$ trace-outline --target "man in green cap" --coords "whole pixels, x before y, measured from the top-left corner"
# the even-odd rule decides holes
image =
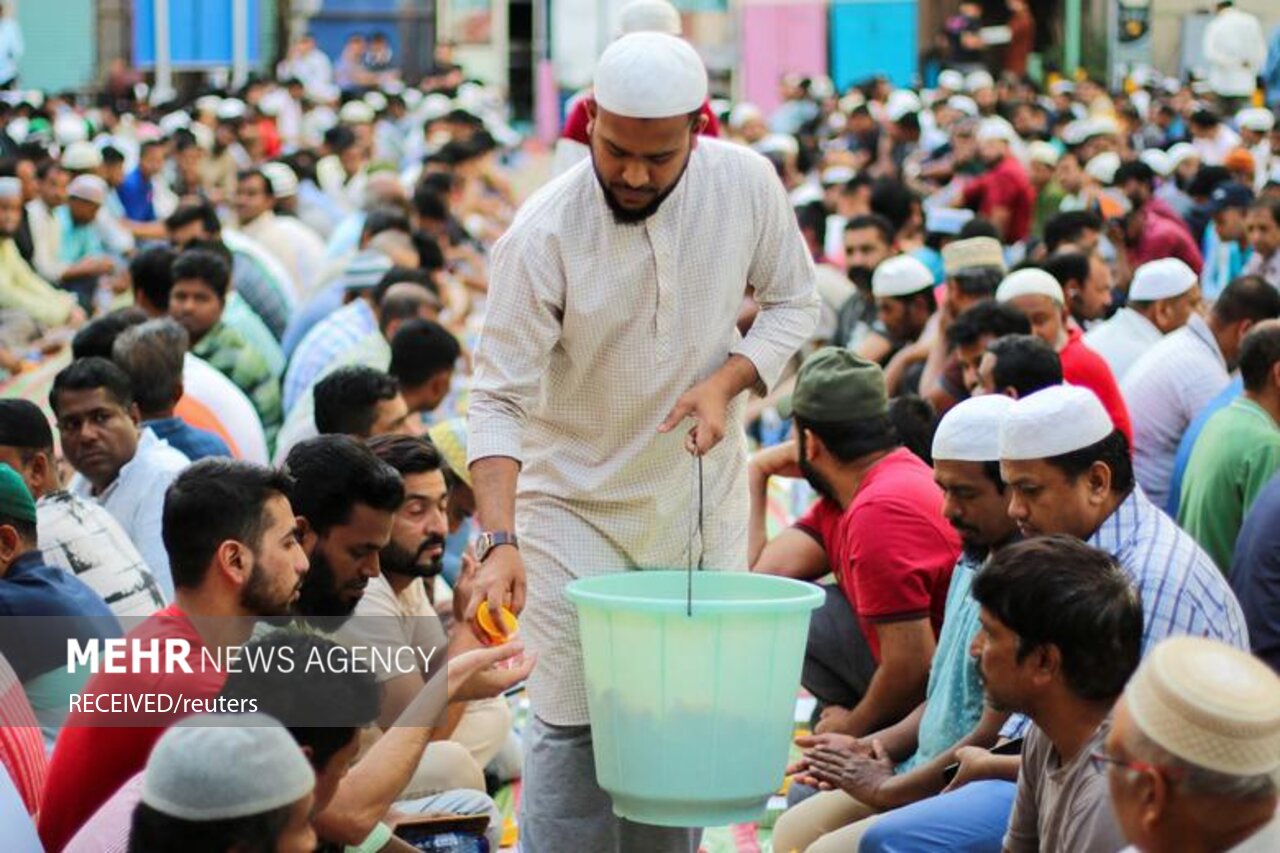
[[[22,477],[7,464],[0,464],[0,651],[20,679],[41,726],[47,749],[51,748],[69,708],[71,695],[81,691],[90,674],[86,667],[75,673],[67,673],[68,641],[88,642],[121,636],[120,624],[102,599],[70,572],[45,565],[37,545],[37,507]]]
[[[827,347],[812,354],[800,368],[794,393],[781,409],[795,420],[796,440],[759,452],[750,463],[751,515],[748,546],[751,570],[814,581],[831,572],[839,585],[827,588],[827,601],[812,619],[803,682],[823,706],[817,732],[839,732],[860,737],[905,718],[923,699],[953,567],[962,545],[943,513],[943,496],[927,465],[903,446],[890,421],[883,373],[879,366],[839,347]],[[791,528],[766,542],[765,507],[770,476],[803,477],[822,498]]]

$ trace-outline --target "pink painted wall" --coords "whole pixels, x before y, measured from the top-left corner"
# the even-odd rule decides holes
[[[778,80],[784,72],[794,71],[806,74],[828,74],[827,53],[828,2],[814,2],[754,3],[746,2],[741,9],[742,53],[739,64],[742,76],[741,98],[758,105],[767,114],[778,105]]]

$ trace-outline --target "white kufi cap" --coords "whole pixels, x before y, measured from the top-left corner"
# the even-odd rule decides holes
[[[1269,133],[1275,125],[1275,115],[1268,109],[1255,107],[1242,110],[1236,115],[1236,123],[1240,129],[1263,133]]]
[[[1085,166],[1085,173],[1103,185],[1109,185],[1113,183],[1116,174],[1121,164],[1120,156],[1114,152],[1103,152],[1091,158]]]
[[[269,162],[262,165],[260,170],[270,183],[273,196],[278,199],[294,197],[298,191],[298,179],[292,168],[282,162]]]
[[[1027,460],[1052,458],[1097,444],[1116,430],[1113,422],[1097,396],[1087,388],[1069,385],[1057,385],[1040,390],[1017,401],[1009,409],[1001,425],[999,441],[1000,458],[1007,460]]]
[[[939,88],[944,88],[953,92],[962,91],[965,87],[965,79],[964,74],[957,70],[951,69],[947,69],[939,73],[938,82]]]
[[[707,97],[708,83],[705,66],[694,48],[682,39],[661,33],[643,32],[623,36],[612,43],[604,52],[596,69],[594,81],[595,100],[601,109],[619,116],[642,119],[668,118],[693,113],[701,108]]]
[[[1007,276],[998,287],[995,296],[997,301],[1003,303],[1021,296],[1036,295],[1049,297],[1059,305],[1065,305],[1064,293],[1060,284],[1048,271],[1036,268],[1025,268],[1016,271]]]
[[[1000,435],[1001,425],[1009,409],[1016,402],[1011,398],[997,393],[968,398],[953,407],[942,418],[935,433],[932,446],[932,455],[935,460],[974,462],[997,462],[1000,458]]]
[[[1181,636],[1164,639],[1147,654],[1127,686],[1124,695],[1126,707],[1138,729],[1159,747],[1193,765],[1232,776],[1259,776],[1275,774],[1280,768],[1280,677],[1258,658],[1221,642],[1200,637]]]
[[[619,30],[622,35],[639,32],[656,32],[679,37],[682,33],[682,24],[679,12],[673,5],[665,0],[633,0],[621,9],[619,21]]]
[[[22,184],[21,179],[14,177],[0,177],[0,199],[22,198]]]
[[[1059,150],[1051,143],[1041,140],[1036,140],[1028,145],[1028,158],[1030,162],[1039,163],[1052,167],[1056,166],[1060,158]]]
[[[1188,291],[1198,280],[1196,273],[1184,262],[1176,258],[1164,258],[1142,264],[1135,272],[1128,295],[1130,301],[1148,302],[1178,296]]]
[[[202,822],[239,818],[273,811],[300,800],[315,788],[315,773],[294,738],[278,721],[264,714],[225,714],[193,716],[172,726],[161,736],[146,763],[141,794],[142,802],[161,813],[182,820]]]
[[[903,297],[923,291],[934,285],[934,277],[931,271],[919,260],[909,255],[899,255],[885,260],[876,267],[872,277],[872,289],[874,297]]]

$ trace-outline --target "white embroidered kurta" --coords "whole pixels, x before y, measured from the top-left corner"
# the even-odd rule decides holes
[[[494,252],[487,312],[477,352],[469,415],[469,459],[507,456],[522,462],[517,498],[517,526],[529,582],[529,601],[520,625],[528,646],[540,655],[529,686],[534,712],[551,724],[580,725],[588,722],[576,617],[562,590],[574,578],[635,568],[682,568],[686,565],[691,518],[696,514],[693,461],[683,447],[689,423],[664,436],[657,428],[680,395],[716,371],[734,352],[751,360],[767,387],[776,383],[787,361],[815,329],[819,310],[812,265],[785,194],[769,161],[743,147],[701,138],[681,181],[655,214],[640,224],[616,224],[589,161],[579,164],[529,199]],[[748,504],[742,394],[731,406],[725,440],[704,459],[706,520],[700,549],[708,569],[745,569]],[[762,310],[745,340],[735,330],[739,305],[749,284]]]

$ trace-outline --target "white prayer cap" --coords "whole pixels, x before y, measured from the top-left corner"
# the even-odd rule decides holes
[[[1090,159],[1085,167],[1085,173],[1103,185],[1109,185],[1113,183],[1115,175],[1121,164],[1120,156],[1114,152],[1103,152]]]
[[[666,0],[633,0],[620,10],[619,29],[622,35],[639,32],[656,32],[679,37],[682,33],[682,24],[679,11]]]
[[[932,272],[920,261],[911,255],[898,255],[884,261],[877,266],[872,276],[872,289],[874,297],[903,297],[923,291],[935,285]]]
[[[103,163],[101,152],[92,143],[85,141],[72,143],[63,150],[60,159],[60,163],[64,169],[74,171],[86,171],[100,167]]]
[[[160,121],[160,129],[167,135],[171,135],[180,129],[184,129],[190,126],[191,120],[187,113],[179,111],[166,114]]]
[[[999,442],[1000,458],[1008,460],[1047,459],[1095,445],[1114,432],[1115,427],[1105,408],[1092,391],[1081,386],[1055,385],[1038,391],[1018,400],[1009,409],[1001,425]]]
[[[1168,149],[1167,155],[1174,170],[1189,158],[1199,158],[1199,152],[1189,143],[1181,142],[1175,144]]]
[[[965,80],[965,88],[971,93],[985,89],[994,87],[995,81],[991,74],[984,70],[980,70],[969,73]]]
[[[365,94],[363,100],[366,105],[376,113],[386,109],[387,105],[387,99],[385,95],[378,91],[370,91]]]
[[[980,114],[980,110],[977,104],[971,97],[964,95],[954,95],[947,99],[947,106],[960,112],[966,116],[971,117],[976,117]]]
[[[22,184],[21,179],[14,177],[0,177],[0,199],[22,198]]]
[[[642,119],[657,119],[686,115],[699,110],[707,97],[708,81],[705,66],[694,48],[683,39],[661,33],[641,32],[623,36],[610,44],[601,57],[595,73],[594,86],[595,99],[601,109],[619,116]]]
[[[839,165],[829,167],[823,170],[821,174],[821,183],[825,186],[841,185],[846,184],[855,177],[857,173],[852,167]]]
[[[1000,460],[1000,439],[1001,425],[1009,409],[1016,402],[1011,398],[997,393],[969,398],[952,407],[941,419],[934,436],[931,456],[936,460],[972,462],[995,462]]]
[[[243,118],[246,114],[247,108],[246,104],[241,100],[236,98],[227,98],[219,103],[215,111],[216,117],[221,120],[235,120]]]
[[[997,268],[1002,272],[1006,269],[1002,245],[993,237],[979,236],[951,242],[942,249],[942,257],[946,275],[951,276],[964,270],[992,267]]]
[[[450,112],[453,107],[452,102],[449,97],[441,93],[433,93],[426,96],[422,102],[422,108],[425,120],[429,121],[442,117]]]
[[[1011,124],[1005,119],[998,117],[987,117],[980,122],[977,132],[977,140],[980,142],[992,140],[1001,140],[1011,144],[1018,139],[1018,134]]]
[[[1056,165],[1060,157],[1058,149],[1050,143],[1040,140],[1036,140],[1028,145],[1028,158],[1030,162],[1039,163],[1052,167]]]
[[[1050,91],[1053,95],[1068,94],[1074,93],[1075,89],[1074,83],[1069,80],[1063,79],[1055,82],[1050,86]]]
[[[343,105],[339,112],[339,120],[344,123],[353,124],[367,124],[372,123],[375,117],[373,109],[368,104],[361,100],[352,100]]]
[[[947,69],[940,73],[938,79],[938,87],[947,89],[953,92],[962,91],[965,87],[965,77],[961,72],[953,69]]]
[[[1062,138],[1064,143],[1069,146],[1074,147],[1081,144],[1085,141],[1087,129],[1086,122],[1079,120],[1067,123],[1062,130]]]
[[[292,169],[284,163],[276,162],[262,164],[261,171],[270,183],[273,195],[277,199],[293,197],[297,195],[298,187],[298,178]]]
[[[216,95],[205,95],[195,99],[194,106],[198,112],[205,112],[216,113],[223,99]]]
[[[763,112],[754,104],[748,102],[744,102],[736,105],[732,110],[729,117],[729,123],[731,128],[736,129],[741,129],[748,121],[764,120]]]
[[[1127,709],[1138,729],[1155,744],[1185,762],[1220,773],[1241,777],[1271,775],[1280,769],[1280,679],[1267,665],[1252,655],[1215,640],[1200,637],[1180,636],[1163,640],[1146,655],[1123,693]]]
[[[1269,133],[1275,125],[1275,117],[1270,110],[1263,108],[1250,108],[1239,111],[1236,116],[1236,122],[1238,127],[1243,130],[1248,130],[1263,133]]]
[[[294,738],[278,721],[264,714],[197,715],[173,725],[161,736],[148,758],[142,784],[141,801],[162,814],[183,820],[201,822],[239,818],[274,811],[302,799],[315,788],[315,773]]]
[[[755,143],[752,148],[761,154],[777,153],[794,156],[799,154],[799,144],[796,137],[786,134],[769,134]]]
[[[1176,258],[1164,258],[1142,264],[1135,272],[1129,291],[1129,300],[1143,302],[1175,297],[1187,292],[1198,280],[1196,273],[1184,262]]]
[[[64,147],[76,142],[86,141],[89,137],[88,129],[83,118],[73,114],[58,117],[53,126],[54,139],[59,145]]]
[[[1112,136],[1120,134],[1120,129],[1117,121],[1109,116],[1097,116],[1085,120],[1085,140],[1097,136]]]
[[[1038,268],[1025,268],[1016,271],[1005,277],[997,289],[995,296],[997,302],[1008,302],[1017,297],[1029,295],[1047,296],[1060,306],[1065,304],[1064,295],[1061,285],[1050,273]]]
[[[74,178],[67,187],[67,194],[69,198],[78,199],[100,205],[105,202],[109,189],[107,183],[99,176],[91,174],[82,174]]]
[[[829,76],[820,74],[810,76],[809,93],[811,98],[821,101],[835,96],[836,92],[834,83]]]
[[[890,94],[886,103],[886,114],[890,121],[899,122],[907,115],[920,112],[923,106],[918,96],[910,90],[898,89]]]
[[[1168,154],[1160,149],[1156,148],[1150,148],[1141,152],[1139,159],[1149,167],[1159,176],[1166,177],[1173,172],[1173,164]]]

